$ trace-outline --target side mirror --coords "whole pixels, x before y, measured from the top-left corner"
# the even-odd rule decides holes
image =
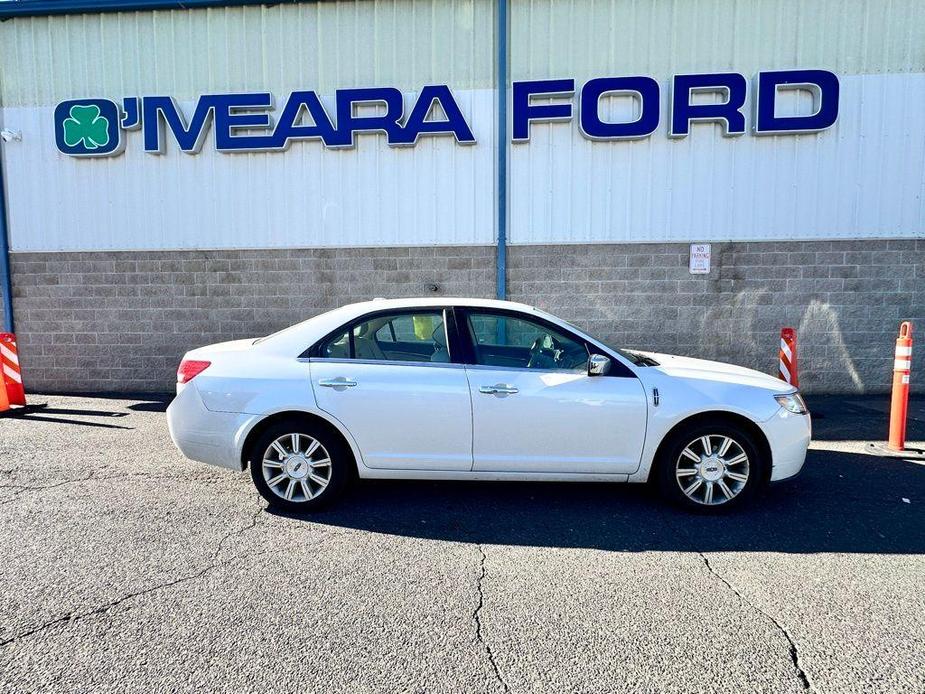
[[[608,374],[611,368],[611,360],[605,356],[597,354],[593,354],[589,357],[588,364],[588,376],[603,376]]]

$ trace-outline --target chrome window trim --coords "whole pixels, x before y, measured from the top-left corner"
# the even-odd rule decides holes
[[[466,369],[481,370],[495,370],[514,371],[532,373],[567,373],[587,376],[587,368],[576,367],[571,369],[544,369],[525,367],[503,366],[499,366],[479,364],[466,364]]]
[[[306,358],[300,357],[296,360],[303,363],[333,363],[350,365],[352,364],[375,365],[406,366],[412,366],[438,368],[464,368],[463,364],[448,362],[410,361],[396,360],[358,359],[343,358],[317,357]]]

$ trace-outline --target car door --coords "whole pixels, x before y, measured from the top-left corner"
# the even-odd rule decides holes
[[[467,368],[473,407],[473,471],[630,474],[638,468],[645,436],[647,409],[645,391],[638,379],[624,365],[614,362],[611,375],[588,376],[589,347],[583,339],[532,315],[513,312],[469,309],[460,313],[461,334],[467,337],[470,351]]]
[[[471,469],[471,405],[464,365],[451,363],[445,311],[439,309],[382,312],[365,316],[335,332],[314,349],[310,361],[312,387],[318,406],[341,421],[354,438],[368,467],[381,469],[467,471]]]

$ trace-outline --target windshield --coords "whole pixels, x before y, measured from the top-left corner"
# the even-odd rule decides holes
[[[640,353],[617,347],[599,338],[593,338],[597,341],[601,343],[610,350],[616,353],[636,366],[658,366],[659,362]],[[578,334],[590,337],[590,335],[573,324],[558,317],[554,318]],[[537,309],[537,313],[542,314],[546,312]],[[550,313],[545,315],[552,317]]]

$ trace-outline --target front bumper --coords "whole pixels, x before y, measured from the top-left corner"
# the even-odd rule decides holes
[[[241,449],[245,432],[249,430],[257,415],[211,411],[206,408],[197,390],[192,383],[182,388],[167,410],[168,427],[172,441],[185,457],[197,461],[239,471],[244,468],[241,458]]]
[[[809,414],[797,415],[782,408],[768,420],[759,424],[770,445],[772,457],[771,481],[778,481],[796,476],[801,470],[804,464],[808,447],[811,440],[811,419]]]

